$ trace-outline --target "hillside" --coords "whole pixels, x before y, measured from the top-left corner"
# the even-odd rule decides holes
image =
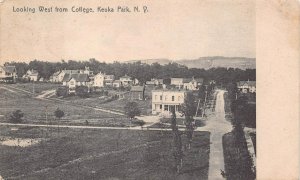
[[[167,64],[171,62],[175,62],[186,66],[189,68],[202,68],[206,69],[220,67],[230,68],[251,69],[255,69],[256,67],[256,60],[255,58],[235,57],[224,57],[216,56],[214,57],[201,57],[197,59],[186,59],[174,61],[166,59],[155,59],[141,60],[142,63],[152,64],[157,62],[158,63],[162,65]],[[135,60],[131,61],[126,61],[129,63],[138,62]]]

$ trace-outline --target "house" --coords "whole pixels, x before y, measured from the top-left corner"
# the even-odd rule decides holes
[[[32,70],[28,70],[26,73],[26,74],[23,75],[23,78],[28,80],[31,81],[35,82],[39,80],[39,74],[37,70],[31,69]]]
[[[202,79],[204,78],[196,78],[192,77],[194,78],[171,78],[171,85],[173,85],[178,88],[180,89],[183,88],[187,90],[196,90],[202,85],[204,80]]]
[[[195,78],[193,77],[192,79],[186,78],[183,79],[183,88],[187,90],[198,90],[201,85],[203,85],[204,79],[202,78]]]
[[[144,100],[145,98],[145,86],[132,86],[130,92],[130,99],[135,100]]]
[[[152,114],[161,114],[170,115],[172,107],[173,108],[174,108],[176,113],[179,113],[181,106],[184,102],[185,97],[187,92],[186,90],[170,90],[163,89],[159,90],[152,90]]]
[[[113,80],[114,82],[115,76],[113,75],[105,75],[104,80],[105,86],[112,86],[113,84]]]
[[[52,79],[51,82],[63,82],[63,77],[64,79],[65,74],[78,74],[81,72],[78,70],[68,70],[64,69],[66,70],[61,70],[54,73],[50,79]]]
[[[17,71],[15,67],[16,66],[0,66],[0,81],[5,82],[15,82],[17,77]]]
[[[125,76],[120,77],[120,82],[121,80],[122,85],[126,87],[126,86],[130,86],[132,84],[132,80],[131,77],[125,74]]]
[[[164,84],[163,83],[163,79],[159,79],[153,78],[151,80],[146,82],[146,85],[155,85],[156,86]]]
[[[122,86],[122,82],[120,80],[117,80],[113,81],[113,82],[112,86],[118,88]]]
[[[174,85],[176,87],[181,88],[183,85],[183,79],[185,78],[171,78],[171,81],[170,85]]]
[[[85,66],[85,69],[83,70],[79,70],[79,73],[82,74],[87,74],[88,76],[92,76],[93,75],[93,71],[91,71],[89,67]]]
[[[68,87],[69,89],[69,93],[74,93],[77,86],[88,86],[86,87],[90,88],[90,80],[87,74],[65,74],[64,78],[63,79],[63,85]]]
[[[104,87],[105,83],[104,84],[105,80],[105,74],[102,74],[101,72],[99,73],[98,74],[94,76],[94,81],[93,86],[96,87]]]
[[[251,81],[247,80],[249,81],[241,81],[237,83],[237,87],[240,92],[243,93],[256,93],[256,81]]]

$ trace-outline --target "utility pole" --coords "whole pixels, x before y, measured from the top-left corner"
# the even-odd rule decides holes
[[[200,98],[199,98],[196,111],[195,117],[197,117],[197,115],[200,103]]]
[[[204,117],[206,105],[207,95],[207,86],[209,85],[205,85],[205,96],[204,105],[203,106],[202,117]]]

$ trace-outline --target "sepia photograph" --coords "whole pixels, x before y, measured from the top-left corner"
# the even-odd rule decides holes
[[[156,0],[148,1],[81,1],[77,0],[61,1],[40,0],[34,1],[6,0],[0,2],[0,143],[0,179],[58,179],[125,180],[129,179],[146,180],[256,180],[256,34],[255,1],[243,0],[234,1],[218,0],[160,1]]]

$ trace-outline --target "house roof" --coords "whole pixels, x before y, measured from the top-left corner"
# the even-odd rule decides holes
[[[183,83],[188,83],[192,81],[194,79],[190,78],[183,78]]]
[[[133,92],[143,92],[144,90],[144,86],[132,86],[130,91]]]
[[[117,80],[113,81],[113,83],[121,83],[121,81],[120,80]]]
[[[132,78],[126,74],[123,76],[119,78]]]
[[[63,82],[67,82],[71,80],[73,78],[78,82],[85,82],[89,81],[89,78],[87,74],[65,74],[63,78]]]
[[[81,71],[77,70],[62,70],[62,72],[64,72],[68,74],[77,74]]]
[[[58,71],[54,73],[53,72],[53,76],[58,76],[61,72],[62,71]]]
[[[255,86],[256,88],[256,81],[241,81],[237,83],[237,86],[248,86],[246,85],[251,86]]]
[[[4,71],[9,73],[13,73],[15,69],[15,66],[1,66]]]

